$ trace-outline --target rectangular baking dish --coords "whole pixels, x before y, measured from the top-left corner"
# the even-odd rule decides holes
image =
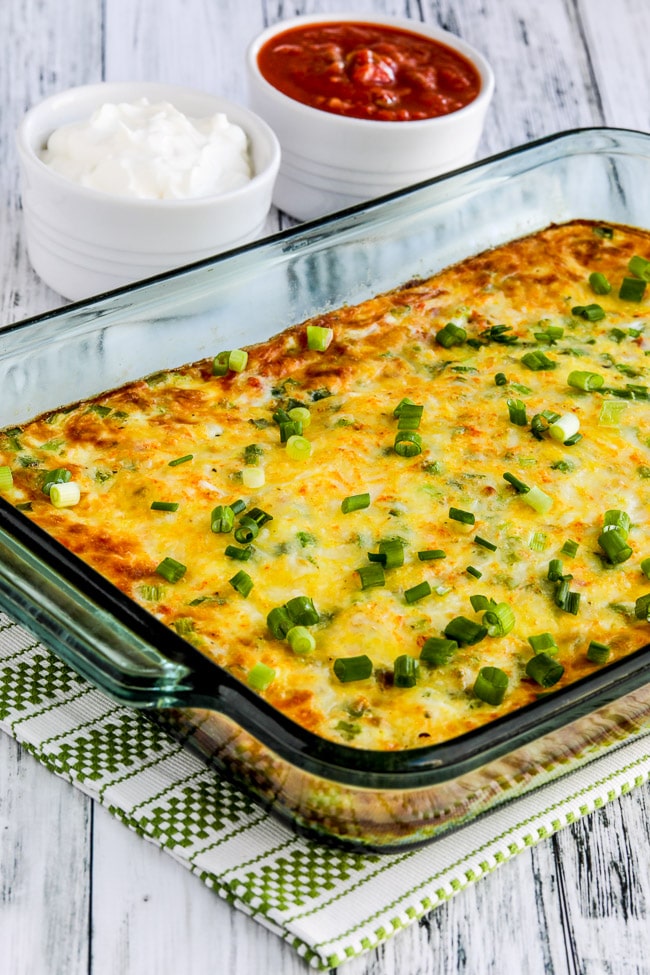
[[[382,852],[424,843],[602,754],[605,750],[650,730],[650,646],[474,731],[441,744],[397,752],[370,751],[332,743],[302,729],[132,601],[0,498],[0,607],[29,628],[71,666],[116,700],[144,711],[250,791],[269,811],[315,837]],[[427,276],[460,259],[552,224],[580,218],[650,227],[650,135],[620,130],[590,129],[557,135],[373,202],[300,227],[193,266],[8,327],[0,333],[0,428],[20,424],[39,414],[119,386],[130,380],[268,338],[289,325],[344,304],[353,304],[419,276]]]

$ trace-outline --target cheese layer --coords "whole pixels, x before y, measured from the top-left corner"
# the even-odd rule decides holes
[[[650,308],[647,297],[625,301],[618,293],[632,256],[650,257],[650,233],[577,222],[554,227],[467,260],[432,277],[297,326],[251,349],[245,370],[214,377],[211,359],[144,379],[0,434],[0,465],[10,466],[14,480],[5,497],[133,598],[244,682],[258,663],[272,669],[274,678],[260,693],[294,721],[328,739],[372,749],[404,749],[447,740],[604,666],[586,657],[591,640],[609,648],[609,663],[647,643],[649,623],[635,614],[636,601],[650,590],[641,562],[650,556]],[[460,616],[482,626],[486,604],[511,607],[515,623],[509,631],[459,645],[446,662],[434,666],[418,659],[424,645]],[[254,539],[247,562],[226,556],[226,547],[246,548],[229,533],[211,531],[211,511],[239,499],[271,516]],[[296,596],[310,597],[319,617],[307,627],[316,641],[312,651],[298,654],[268,630],[267,615]],[[309,410],[310,457],[292,460],[273,415],[300,405]],[[422,452],[403,457],[393,449],[400,421],[394,412],[404,397],[423,408],[418,432]],[[545,652],[563,667],[559,681],[546,688],[526,672],[534,651],[528,638],[550,633],[555,645]],[[383,584],[364,589],[360,572],[388,538],[403,543],[404,565],[385,569]],[[607,511],[625,511],[631,524],[623,533],[632,552],[623,562],[611,562],[600,543]],[[55,508],[43,479],[62,468],[81,489],[75,506]],[[498,667],[509,679],[501,704],[486,703],[476,692],[476,678],[483,667]],[[342,682],[333,670],[336,660],[364,655],[372,662],[369,677]],[[578,418],[580,439],[568,445],[550,435],[548,414]],[[308,349],[307,324],[334,330],[326,351]],[[604,379],[600,388],[585,392],[567,381],[574,372],[593,372]],[[394,661],[406,654],[415,684],[397,687]],[[187,569],[178,581],[168,581],[156,569],[168,557]],[[343,499],[368,492],[369,506],[344,514]],[[603,273],[612,287],[608,294],[595,294],[588,276]],[[243,569],[253,587],[245,597],[229,581]],[[248,466],[263,472],[263,486],[247,489]],[[454,323],[458,344],[440,344],[439,332]],[[593,321],[574,310],[597,304],[605,316]],[[562,580],[548,580],[550,560],[561,561]],[[531,508],[524,487],[543,492],[540,505]],[[569,608],[558,593],[563,580],[572,595]],[[179,505],[174,512],[151,509],[160,501]],[[444,551],[444,557],[422,560],[418,552]],[[449,516],[451,508],[464,512],[465,523]],[[424,595],[411,601],[422,582]]]

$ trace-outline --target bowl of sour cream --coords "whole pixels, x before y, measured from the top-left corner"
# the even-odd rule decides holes
[[[270,127],[251,110],[215,95],[181,87],[154,83],[103,83],[66,90],[29,109],[17,131],[27,249],[32,265],[41,278],[62,296],[75,301],[207,258],[255,239],[263,232],[280,163],[280,144]]]

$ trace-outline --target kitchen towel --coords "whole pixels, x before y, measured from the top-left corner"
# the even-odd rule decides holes
[[[379,944],[521,851],[645,781],[650,773],[650,736],[634,738],[583,767],[525,797],[516,800],[421,849],[388,854],[342,851],[294,835],[137,711],[115,704],[76,674],[22,628],[0,612],[0,727],[19,741],[46,766],[101,803],[142,836],[158,844],[224,898],[284,938],[313,968],[333,968]]]

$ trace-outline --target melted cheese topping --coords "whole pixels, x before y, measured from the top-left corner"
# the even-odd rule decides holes
[[[308,350],[304,323],[250,350],[246,371],[215,378],[210,360],[133,383],[69,410],[43,416],[0,438],[0,463],[12,467],[14,482],[6,497],[73,551],[243,681],[258,661],[276,671],[264,694],[275,707],[320,736],[366,748],[402,749],[446,740],[533,700],[543,689],[526,674],[532,634],[552,633],[564,672],[557,688],[595,669],[586,655],[590,640],[609,645],[611,661],[646,644],[649,626],[635,618],[635,601],[650,590],[639,563],[650,554],[650,404],[642,389],[650,364],[648,303],[620,300],[618,289],[632,255],[650,256],[650,234],[616,226],[610,239],[586,221],[545,230],[463,262],[433,277],[311,321],[335,332],[326,352]],[[424,643],[459,615],[481,623],[469,599],[478,594],[513,608],[516,623],[510,632],[459,648],[444,666],[419,665],[414,687],[393,686],[394,662],[403,653],[417,659]],[[210,531],[211,510],[240,498],[272,515],[252,543],[253,555],[246,563],[225,557],[234,536]],[[300,594],[312,599],[319,613],[313,653],[298,655],[268,631],[268,612]],[[311,458],[304,462],[290,459],[272,414],[296,401],[310,409]],[[398,537],[404,544],[404,566],[385,570],[385,586],[362,590],[359,572],[382,539]],[[630,559],[612,566],[598,543],[606,510],[623,509],[630,515]],[[398,423],[393,411],[404,396],[424,407],[419,432],[423,452],[410,458],[393,450]],[[531,430],[531,419],[544,410],[578,417],[582,439],[571,447]],[[66,468],[82,490],[80,503],[58,510],[42,490],[43,476],[54,468]],[[500,667],[510,681],[498,707],[480,701],[473,690],[478,672],[485,665]],[[549,561],[558,557],[580,602],[577,615],[555,605],[557,584],[547,579]],[[362,654],[372,660],[372,677],[343,684],[332,671],[335,659]],[[546,492],[553,505],[541,515],[502,476],[506,472]],[[601,391],[582,392],[566,382],[574,370],[589,370],[605,377]],[[445,349],[435,337],[449,321],[466,330],[468,341]],[[244,488],[241,474],[252,453],[266,481],[256,490]],[[170,584],[155,571],[166,556],[188,567],[181,580]],[[613,284],[610,295],[595,296],[587,280],[592,271],[602,271]],[[544,351],[553,368],[532,370],[521,360],[529,351]],[[571,309],[597,302],[606,312],[601,321],[586,321]],[[344,515],[342,499],[367,491],[370,506]],[[228,581],[244,568],[254,587],[245,599]],[[526,425],[511,423],[507,400],[525,403]],[[411,604],[404,593],[425,580],[432,593]],[[464,525],[448,517],[451,506],[474,514],[475,525]],[[444,549],[445,559],[420,561],[417,552]],[[175,512],[151,510],[153,501],[178,502]],[[543,336],[551,325],[564,330],[550,345]],[[567,539],[579,544],[573,557],[561,553]],[[495,551],[476,543],[476,535],[492,543]]]

